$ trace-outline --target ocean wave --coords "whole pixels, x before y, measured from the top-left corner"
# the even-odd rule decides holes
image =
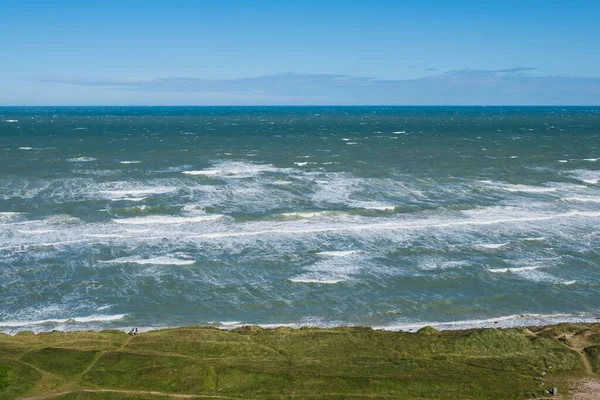
[[[505,246],[509,243],[500,243],[496,244],[479,244],[476,246],[488,249],[497,249]]]
[[[128,189],[108,190],[101,190],[97,193],[113,198],[126,198],[130,196],[151,195],[171,193],[179,189],[177,187],[155,186],[157,187],[145,188],[132,188]]]
[[[540,266],[528,266],[524,267],[518,267],[500,268],[488,269],[489,272],[496,273],[514,273],[526,271],[536,270],[542,267]]]
[[[566,173],[575,179],[576,179],[582,182],[593,185],[597,184],[600,180],[600,171],[596,170],[573,170]]]
[[[137,225],[162,224],[183,224],[204,222],[213,221],[219,219],[223,217],[223,215],[202,215],[204,216],[182,217],[160,216],[151,216],[130,218],[114,219],[112,220],[118,224]]]
[[[579,218],[600,218],[600,212],[588,211],[570,211],[563,213],[548,214],[508,215],[501,217],[497,217],[493,214],[477,214],[473,212],[463,212],[464,218],[441,220],[417,219],[401,219],[389,222],[375,223],[364,222],[339,224],[331,223],[316,226],[312,228],[291,226],[286,228],[274,227],[251,231],[230,231],[196,234],[189,235],[190,238],[211,238],[244,237],[277,234],[308,234],[334,232],[388,231],[399,230],[414,230],[478,226],[489,226],[493,225],[550,221],[558,219]]]
[[[98,159],[93,157],[87,157],[83,156],[81,157],[69,158],[65,161],[72,162],[90,162],[95,161]]]
[[[345,281],[342,279],[338,279],[316,278],[311,278],[297,277],[295,278],[290,278],[289,281],[297,283],[304,283],[325,284],[334,284],[339,283]]]
[[[84,324],[92,322],[108,322],[120,320],[127,316],[127,314],[119,314],[117,315],[93,315],[81,317],[61,318],[51,318],[42,320],[22,321],[0,321],[0,328],[21,327],[27,327],[39,325],[56,324]]]
[[[451,321],[433,321],[427,322],[413,321],[409,321],[386,325],[377,326],[373,326],[374,329],[378,329],[394,331],[415,331],[427,325],[439,330],[457,330],[470,329],[493,328],[515,328],[533,326],[541,326],[554,325],[562,323],[597,323],[599,318],[586,314],[577,315],[569,314],[513,314],[515,315],[501,316],[494,318],[465,320]]]
[[[320,256],[339,257],[344,257],[355,254],[360,253],[360,251],[358,250],[351,250],[347,251],[327,251],[315,253]]]
[[[250,178],[268,172],[272,173],[283,172],[288,173],[292,171],[291,169],[277,168],[269,164],[258,164],[242,162],[227,161],[218,163],[211,168],[200,170],[182,171],[183,174],[195,176],[203,176],[223,178]]]
[[[195,260],[175,258],[171,257],[164,256],[162,257],[149,258],[131,257],[119,258],[111,260],[103,261],[98,262],[105,263],[117,264],[128,263],[132,263],[142,265],[177,265],[181,266],[186,265],[191,265],[195,263]]]
[[[596,203],[600,203],[600,197],[566,197],[561,199],[561,200],[571,202],[585,202]]]

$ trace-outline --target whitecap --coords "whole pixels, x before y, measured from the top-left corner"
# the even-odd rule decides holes
[[[334,284],[339,283],[345,281],[342,279],[337,279],[315,278],[303,278],[299,277],[297,278],[290,278],[289,281],[297,283],[306,283],[327,284]]]
[[[566,163],[569,161],[567,160],[558,160],[559,163]]]
[[[596,203],[600,203],[600,197],[566,197],[561,199],[561,200],[575,202],[585,202]]]
[[[360,208],[368,209],[372,210],[385,211],[395,210],[395,206],[391,205],[364,205]]]
[[[201,170],[183,171],[182,174],[197,176],[204,176],[226,178],[246,178],[253,177],[266,172],[288,172],[291,170],[273,167],[272,165],[266,164],[259,164],[239,162],[228,161],[224,162],[218,163],[212,168]]]
[[[319,211],[315,212],[300,212],[284,213],[280,214],[281,217],[288,218],[312,218],[329,214],[331,212],[325,211]]]
[[[308,162],[295,162],[293,163],[299,166],[304,166],[308,164]]]
[[[354,254],[360,253],[360,251],[356,250],[351,250],[347,251],[329,251],[319,252],[315,254],[322,256],[339,257],[343,257],[348,256]]]
[[[86,234],[84,235],[88,237],[99,238],[126,238],[131,236],[116,234]]]
[[[160,224],[179,224],[194,223],[212,221],[216,220],[224,216],[222,215],[202,215],[204,216],[186,217],[154,216],[139,217],[133,218],[113,219],[113,221],[120,224],[137,225]]]
[[[19,230],[19,233],[35,235],[44,234],[50,233],[55,231],[51,230]]]
[[[107,322],[119,320],[124,318],[127,314],[120,314],[116,315],[93,315],[82,317],[78,317],[49,319],[28,321],[0,321],[0,327],[22,327],[49,324],[81,323],[98,322]]]
[[[562,314],[513,314],[515,315],[501,316],[494,318],[443,322],[441,321],[433,321],[429,322],[423,321],[409,321],[382,326],[373,326],[373,329],[379,329],[395,331],[415,331],[427,325],[439,330],[458,330],[480,328],[511,328],[533,326],[542,326],[553,325],[561,323],[598,323],[595,317],[583,314],[582,315]]]
[[[119,198],[113,198],[109,200],[114,201],[126,201],[139,202],[143,201],[147,199],[147,197],[121,197]]]
[[[131,196],[148,195],[161,194],[170,193],[177,190],[177,187],[159,186],[155,187],[138,189],[130,188],[132,189],[116,190],[107,190],[99,191],[100,194],[106,195],[110,197],[118,198],[122,198]]]
[[[516,192],[535,193],[554,192],[558,189],[554,188],[544,187],[539,187],[523,185],[509,185],[511,186],[506,186],[501,189],[511,192]]]
[[[481,247],[489,249],[497,249],[507,245],[507,243],[500,243],[496,244],[478,244],[479,247]]]
[[[19,121],[20,120],[16,120],[8,119],[9,120],[4,120],[4,122],[9,123],[18,123]]]
[[[72,162],[90,162],[98,160],[96,159],[98,158],[90,157],[77,157],[75,158],[68,158],[67,161]]]
[[[31,150],[34,148],[25,146],[23,147],[19,147],[19,150]]]
[[[488,269],[489,272],[496,273],[512,273],[526,271],[535,270],[540,268],[540,266],[528,266],[524,267],[503,268]]]
[[[131,161],[118,161],[122,164],[137,164],[142,162],[140,161],[135,160]]]
[[[572,177],[581,181],[588,184],[594,184],[594,185],[598,183],[600,179],[600,171],[594,170],[573,170],[568,172]]]
[[[123,258],[119,258],[111,260],[103,261],[98,261],[101,263],[119,264],[126,263],[132,263],[142,265],[177,265],[181,266],[186,265],[191,265],[195,263],[195,260],[175,258],[169,257],[141,258],[137,257],[127,257]]]

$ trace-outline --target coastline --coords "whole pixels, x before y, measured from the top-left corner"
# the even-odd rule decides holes
[[[98,331],[114,329],[126,332],[134,326],[142,332],[192,327],[203,327],[230,330],[251,326],[267,329],[288,328],[296,329],[305,328],[313,328],[328,329],[342,327],[355,327],[394,332],[414,332],[427,326],[443,331],[448,330],[453,331],[475,329],[498,328],[502,329],[517,328],[547,327],[566,323],[579,324],[593,324],[600,323],[600,315],[580,314],[516,314],[492,318],[450,321],[408,321],[385,325],[358,325],[339,323],[317,323],[309,322],[287,323],[255,323],[240,321],[211,321],[201,324],[179,325],[172,326],[164,325],[148,326],[136,325],[134,320],[125,324],[128,314],[118,314],[114,315],[93,315],[82,317],[48,319],[36,321],[0,321],[0,333],[13,335],[23,331],[31,331],[35,333],[40,333],[54,331],[68,332],[85,331]],[[110,325],[118,320],[118,325]]]
[[[215,327],[183,327],[127,334],[119,330],[32,333],[23,331],[14,335],[0,334],[0,399],[51,399],[70,400],[200,398],[353,398],[458,399],[527,399],[549,397],[553,391],[573,399],[591,399],[595,397],[579,397],[578,387],[585,391],[594,390],[600,380],[600,322],[588,324],[561,323],[557,325],[499,329],[481,328],[440,331],[428,325],[415,332],[378,330],[363,327],[301,328],[280,327],[269,329],[251,325],[221,330]]]

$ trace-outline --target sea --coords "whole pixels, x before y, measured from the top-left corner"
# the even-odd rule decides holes
[[[410,331],[429,324],[442,329],[549,324],[566,321],[598,322],[600,318],[600,107],[1,107],[0,112],[0,331],[12,334],[21,331],[128,329],[136,327],[142,330],[197,325],[229,329],[249,324],[266,327],[357,326]]]

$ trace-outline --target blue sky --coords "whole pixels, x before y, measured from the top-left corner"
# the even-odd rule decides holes
[[[461,1],[382,1],[294,0],[282,1],[168,1],[36,1],[0,0],[0,105],[152,105],[307,104],[490,105],[501,104],[600,105],[600,2],[579,0]]]

